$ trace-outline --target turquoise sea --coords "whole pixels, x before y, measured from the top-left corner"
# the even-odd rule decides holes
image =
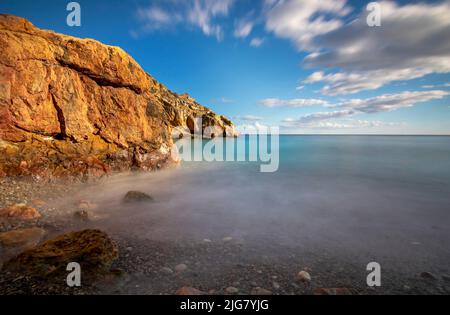
[[[280,136],[280,158],[278,171],[271,173],[260,173],[259,162],[184,162],[179,168],[148,174],[120,174],[86,191],[81,196],[102,205],[111,217],[106,229],[148,242],[160,242],[164,244],[199,244],[208,239],[214,244],[229,236],[238,248],[230,257],[216,257],[205,255],[202,259],[212,266],[220,265],[224,272],[238,261],[246,261],[252,266],[255,262],[295,269],[306,265],[325,275],[338,272],[332,279],[347,279],[351,273],[352,285],[365,285],[366,265],[370,262],[378,262],[392,287],[400,286],[425,271],[440,275],[450,273],[450,137],[440,136]],[[151,194],[156,200],[154,204],[138,206],[124,206],[120,200],[127,190],[139,190]]]

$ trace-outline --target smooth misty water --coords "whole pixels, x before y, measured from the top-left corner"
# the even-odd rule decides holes
[[[259,248],[255,255],[280,257],[289,250],[301,256],[310,253],[321,253],[361,265],[364,273],[366,264],[371,261],[381,262],[383,267],[401,272],[403,268],[418,271],[450,272],[450,137],[390,136],[282,136],[280,140],[280,167],[276,173],[260,173],[258,163],[236,162],[190,162],[177,169],[150,174],[125,174],[116,176],[99,185],[82,192],[82,198],[88,198],[101,205],[100,211],[106,212],[112,218],[106,223],[107,229],[121,231],[131,237],[169,243],[198,242],[208,238],[216,243],[229,236],[247,248]],[[120,200],[127,190],[139,190],[149,193],[156,199],[155,204],[124,206]]]

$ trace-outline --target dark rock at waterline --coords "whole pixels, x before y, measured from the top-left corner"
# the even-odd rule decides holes
[[[73,232],[62,235],[48,241],[38,246],[24,252],[13,258],[4,264],[2,272],[9,272],[19,274],[22,276],[41,277],[45,277],[59,274],[66,271],[67,265],[72,262],[79,263],[83,276],[96,276],[108,270],[113,262],[118,256],[118,247],[110,238],[106,233],[98,230],[82,230],[84,231]]]
[[[124,196],[123,201],[124,203],[128,203],[145,202],[150,202],[154,200],[152,197],[147,194],[144,193],[139,191],[130,191]]]
[[[437,280],[437,277],[433,274],[429,272],[423,272],[419,275],[424,279],[431,280]]]
[[[85,210],[75,211],[74,216],[75,220],[85,222],[89,221],[89,212]]]

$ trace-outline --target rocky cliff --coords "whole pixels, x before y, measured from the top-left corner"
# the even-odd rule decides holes
[[[203,127],[218,126],[229,136],[234,135],[233,125],[227,118],[217,115],[187,95],[179,95],[172,92],[145,72],[133,59],[120,48],[105,45],[92,39],[80,39],[39,29],[23,18],[7,15],[0,15],[0,176],[32,175],[40,178],[74,176],[99,176],[111,171],[118,171],[136,168],[147,170],[158,168],[171,162],[172,129],[178,125],[193,130],[195,118],[203,118]]]

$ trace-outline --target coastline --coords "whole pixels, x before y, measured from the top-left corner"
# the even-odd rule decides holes
[[[250,238],[229,237],[219,234],[209,239],[196,238],[160,239],[150,239],[137,234],[143,232],[143,227],[136,225],[131,231],[129,225],[123,226],[112,217],[104,216],[106,208],[99,204],[97,209],[89,210],[90,220],[80,222],[74,217],[74,213],[80,210],[76,203],[69,202],[58,208],[54,207],[66,196],[71,196],[70,200],[87,192],[93,186],[102,185],[114,177],[92,183],[54,183],[46,185],[13,178],[1,179],[0,199],[3,206],[13,203],[40,204],[36,207],[43,217],[35,221],[21,222],[1,221],[0,232],[13,229],[31,227],[39,227],[48,231],[43,241],[69,231],[99,228],[104,231],[118,244],[119,256],[107,274],[103,274],[94,280],[83,283],[82,288],[70,288],[59,278],[40,279],[31,277],[19,277],[2,272],[0,276],[0,294],[148,294],[152,295],[167,294],[176,294],[181,288],[190,287],[209,295],[222,294],[231,295],[250,294],[311,295],[325,288],[341,288],[345,294],[365,295],[388,294],[449,294],[448,278],[428,279],[421,277],[414,268],[407,266],[401,271],[399,262],[394,259],[388,260],[391,267],[389,271],[385,271],[382,288],[368,288],[363,280],[365,274],[358,269],[361,262],[350,259],[345,250],[324,251],[311,245],[299,247],[257,239],[253,242]],[[295,278],[300,269],[311,273],[312,281],[302,282]],[[129,176],[124,174],[118,174],[119,178]],[[147,174],[154,177],[157,173]],[[148,226],[149,231],[155,227]]]

